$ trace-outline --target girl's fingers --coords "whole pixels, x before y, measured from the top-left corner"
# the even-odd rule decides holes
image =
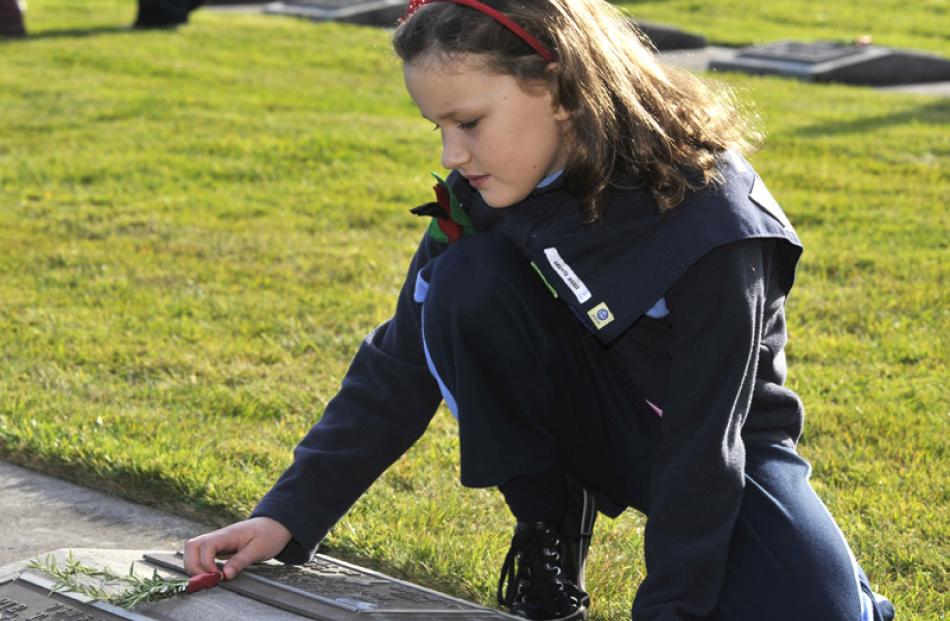
[[[225,577],[230,580],[252,563],[272,558],[280,552],[291,539],[291,533],[278,522],[269,518],[259,517],[237,523],[222,529],[188,540],[184,547],[184,560],[185,570],[191,575],[217,571],[215,558],[233,554],[224,566]]]
[[[200,568],[202,573],[207,572],[213,572],[216,568],[215,559],[219,548],[223,543],[216,537],[212,537],[208,542],[203,544],[200,548],[199,557]],[[216,535],[217,533],[212,534]]]
[[[256,562],[273,558],[285,547],[292,537],[291,533],[280,523],[270,518],[262,517],[249,520],[246,524],[248,538],[245,544],[236,549],[235,553],[225,564],[223,570],[226,579],[232,579],[249,565]]]
[[[191,575],[214,571],[218,568],[215,563],[215,559],[218,553],[230,553],[240,546],[233,533],[229,533],[227,528],[188,540],[184,547],[184,568]]]
[[[202,542],[206,540],[207,535],[204,535],[185,541],[183,556],[184,568],[189,575],[193,575],[201,573],[205,571],[202,567],[201,554]]]
[[[235,554],[226,562],[222,570],[226,580],[231,580],[252,563],[263,559],[253,541]]]
[[[196,538],[185,541],[183,552],[183,561],[185,570],[190,576],[201,572],[201,568],[198,559],[198,552],[200,545]]]

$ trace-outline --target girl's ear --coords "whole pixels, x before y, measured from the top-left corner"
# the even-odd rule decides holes
[[[558,104],[554,106],[554,119],[557,121],[566,121],[571,118],[571,114],[561,105]],[[555,62],[551,62],[546,67],[546,72],[551,80],[556,84],[556,77],[560,67],[559,63]],[[551,97],[552,95],[552,102],[557,101],[557,96],[552,87]]]

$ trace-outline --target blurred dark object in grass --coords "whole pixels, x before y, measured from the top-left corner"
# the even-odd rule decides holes
[[[674,27],[647,21],[634,20],[634,24],[650,42],[657,51],[663,51],[697,49],[704,48],[709,44],[704,36],[688,32]]]
[[[138,13],[133,26],[140,29],[173,27],[187,23],[190,12],[202,4],[204,0],[138,0]]]
[[[0,37],[14,37],[25,36],[26,32],[21,9],[18,0],[0,0]]]

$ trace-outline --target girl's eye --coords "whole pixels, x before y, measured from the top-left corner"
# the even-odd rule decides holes
[[[480,119],[476,119],[471,121],[458,123],[458,127],[464,130],[468,130],[473,129],[478,125]],[[431,131],[438,131],[442,129],[438,124],[434,124]]]

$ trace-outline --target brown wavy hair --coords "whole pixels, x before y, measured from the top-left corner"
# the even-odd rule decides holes
[[[687,193],[722,181],[716,162],[726,149],[743,153],[752,150],[761,138],[740,111],[732,90],[684,71],[659,65],[649,43],[624,14],[603,0],[481,0],[507,15],[557,55],[557,65],[553,68],[527,44],[494,19],[468,7],[445,2],[424,5],[398,26],[393,36],[394,51],[404,63],[412,63],[429,54],[443,55],[447,60],[466,55],[480,55],[486,70],[515,77],[524,88],[544,86],[553,94],[554,101],[571,113],[569,140],[571,147],[564,173],[567,187],[580,196],[589,222],[602,217],[606,193],[622,172],[632,173],[642,187],[652,195],[662,212],[680,205]]]

